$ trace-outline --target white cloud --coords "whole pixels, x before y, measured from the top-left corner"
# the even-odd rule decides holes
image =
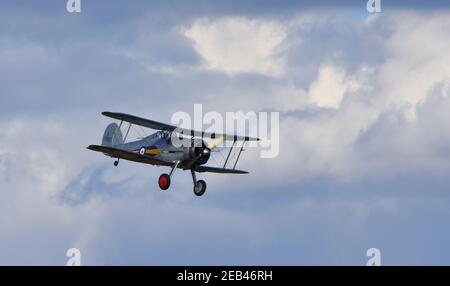
[[[410,117],[414,118],[415,114],[414,109],[417,104],[424,100],[429,92],[436,84],[450,79],[450,42],[448,38],[448,31],[450,27],[450,18],[444,13],[425,15],[414,13],[398,13],[389,19],[395,28],[390,36],[383,43],[382,48],[386,49],[387,55],[385,62],[380,65],[375,79],[379,94],[374,101],[378,104],[380,109],[386,109],[395,106],[409,107]]]
[[[278,76],[283,74],[285,65],[284,58],[279,54],[283,40],[286,38],[286,27],[281,23],[276,21],[262,20],[254,20],[241,17],[229,17],[216,20],[203,19],[195,21],[190,27],[184,30],[184,36],[191,40],[197,53],[204,59],[205,68],[224,72],[229,75],[235,75],[241,73],[256,73],[271,76]]]
[[[360,88],[360,84],[355,79],[348,77],[344,71],[339,69],[332,65],[325,65],[320,68],[317,80],[312,83],[309,89],[309,98],[311,103],[320,107],[336,109],[340,107],[341,102],[347,92],[354,92]]]
[[[340,180],[353,180],[375,174],[394,172],[401,167],[404,173],[422,171],[437,174],[448,165],[449,157],[441,154],[446,137],[441,135],[444,131],[430,126],[423,128],[419,127],[433,112],[432,107],[425,110],[419,105],[426,102],[437,85],[443,97],[447,96],[450,77],[450,43],[444,34],[450,27],[450,22],[445,14],[434,14],[431,20],[428,14],[400,13],[378,19],[369,25],[358,26],[362,33],[348,35],[347,30],[340,27],[341,23],[332,18],[318,28],[311,29],[311,33],[321,33],[323,28],[329,31],[330,27],[336,27],[336,33],[353,40],[348,46],[340,47],[342,55],[318,63],[319,68],[315,78],[303,84],[293,84],[297,79],[291,72],[296,66],[287,65],[282,82],[263,83],[258,86],[239,85],[234,88],[228,86],[221,94],[211,97],[210,108],[255,110],[266,109],[295,113],[290,116],[281,118],[280,129],[281,150],[280,156],[264,165],[259,164],[257,159],[248,168],[252,170],[259,170],[261,178],[267,178],[266,183],[276,185],[278,181],[306,179],[324,175]],[[353,45],[369,37],[376,38],[374,50],[383,51],[378,55],[366,54],[364,62],[348,63],[339,58],[354,54]],[[409,121],[409,125],[403,122],[396,128],[378,121],[386,114]],[[441,102],[441,121],[448,121],[445,102]],[[295,25],[292,29],[287,31],[287,42],[295,41],[290,37],[297,37]],[[364,141],[359,140],[366,133],[381,134],[379,138],[372,136]],[[375,154],[376,164],[367,161],[368,153]],[[285,170],[283,174],[273,174],[273,169]],[[374,132],[372,128],[386,128],[386,130]],[[420,119],[415,118],[417,110],[421,110]],[[310,38],[307,32],[301,38]],[[329,50],[334,54],[334,45]],[[375,62],[372,56],[381,60]],[[388,26],[390,33],[384,32]]]

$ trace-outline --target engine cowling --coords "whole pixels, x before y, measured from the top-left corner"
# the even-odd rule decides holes
[[[209,159],[211,154],[211,150],[206,146],[205,147],[204,143],[202,147],[191,147],[190,150],[190,155],[191,159],[196,159],[195,163],[193,164],[198,165],[202,165],[207,163]]]

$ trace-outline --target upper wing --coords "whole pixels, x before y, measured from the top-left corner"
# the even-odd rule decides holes
[[[110,147],[95,145],[90,145],[87,149],[95,151],[104,153],[112,157],[116,158],[120,158],[132,161],[149,164],[154,165],[170,166],[174,165],[169,162],[164,161],[153,158],[146,155],[142,155],[124,150],[119,149]]]
[[[132,115],[122,113],[106,112],[101,113],[105,116],[127,122],[149,128],[159,130],[172,131],[176,130],[186,135],[190,135],[196,137],[204,137],[215,138],[222,137],[228,141],[258,141],[261,139],[247,136],[243,136],[223,134],[219,134],[207,132],[191,130],[189,129],[181,128],[171,125],[147,119],[142,118]]]
[[[159,130],[172,131],[176,129],[176,127],[168,124],[166,124],[151,120],[142,118],[135,116],[127,114],[122,113],[106,112],[102,112],[102,115],[112,118],[127,122],[138,125],[153,129]]]
[[[199,167],[195,167],[195,171],[202,173],[203,172],[221,173],[228,174],[248,174],[248,172],[246,171],[239,170],[233,169],[229,169],[213,167],[205,166],[197,166]]]

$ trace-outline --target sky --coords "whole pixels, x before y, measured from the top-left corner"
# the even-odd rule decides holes
[[[381,1],[382,13],[370,14],[366,9],[366,1],[174,1],[102,1],[82,0],[82,13],[66,12],[66,1],[1,1],[0,17],[0,265],[66,265],[68,248],[79,248],[83,265],[366,265],[366,250],[380,248],[382,265],[450,265],[450,175],[450,13],[448,1]],[[243,176],[200,174],[208,184],[206,194],[200,198],[193,196],[191,176],[188,172],[175,172],[169,192],[159,191],[157,177],[168,170],[124,161],[115,169],[112,159],[85,149],[87,145],[100,143],[104,128],[112,121],[100,115],[102,111],[121,111],[168,123],[176,111],[193,112],[194,103],[203,104],[204,111],[275,111],[280,113],[280,152],[276,158],[259,159],[259,150],[247,150],[237,166],[251,172]],[[138,137],[143,130],[132,131],[131,139]]]

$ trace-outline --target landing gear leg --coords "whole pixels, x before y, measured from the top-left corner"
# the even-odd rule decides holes
[[[202,180],[197,181],[196,178],[195,171],[191,169],[191,173],[194,185],[193,191],[194,189],[194,194],[197,196],[201,196],[205,193],[206,189],[206,182]]]
[[[169,175],[171,178],[173,174],[180,162],[181,161],[177,161],[173,167]]]

